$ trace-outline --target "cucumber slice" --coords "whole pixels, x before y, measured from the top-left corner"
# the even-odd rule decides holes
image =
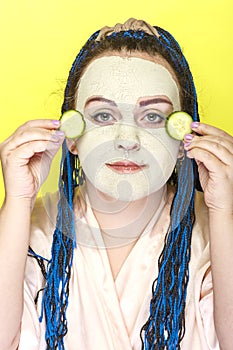
[[[191,116],[187,113],[182,111],[177,111],[172,113],[167,117],[166,124],[165,126],[168,133],[171,137],[177,140],[183,140],[185,134],[191,133],[192,131],[191,126],[190,126],[192,122],[193,121]]]
[[[82,114],[79,112],[75,110],[69,110],[65,112],[64,112],[60,119],[61,123],[60,128],[65,134],[66,137],[70,139],[75,139],[80,137],[84,131],[86,125]]]

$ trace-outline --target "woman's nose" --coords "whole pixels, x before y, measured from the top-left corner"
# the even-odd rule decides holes
[[[137,126],[126,124],[118,124],[118,127],[117,132],[115,136],[115,149],[129,152],[133,152],[137,151],[141,148],[140,141],[138,133],[139,131],[137,127]]]
[[[132,140],[120,139],[116,139],[115,142],[115,147],[117,150],[130,151],[132,152],[137,151],[140,149],[140,143],[138,139]]]

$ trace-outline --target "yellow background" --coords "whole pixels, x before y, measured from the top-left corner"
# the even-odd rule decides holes
[[[76,54],[89,36],[95,31],[105,25],[113,25],[117,22],[125,21],[128,17],[133,17],[146,20],[152,24],[161,26],[170,31],[176,38],[182,47],[191,67],[194,77],[199,98],[200,112],[202,120],[224,129],[233,134],[232,111],[233,58],[232,19],[233,8],[232,0],[145,0],[141,1],[123,0],[108,1],[104,0],[19,0],[7,1],[1,0],[0,9],[0,31],[1,35],[0,74],[1,79],[0,92],[1,113],[0,142],[4,139],[26,120],[38,118],[58,118],[60,114],[60,107],[62,100],[62,93],[69,69]],[[1,179],[0,192],[0,202],[3,197],[3,184]]]

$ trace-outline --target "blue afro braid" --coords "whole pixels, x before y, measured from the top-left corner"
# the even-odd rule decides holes
[[[72,170],[71,162],[73,161],[71,153],[68,150],[64,141],[62,153],[61,174],[59,182],[59,187],[60,197],[58,205],[58,211],[56,227],[54,233],[51,254],[51,259],[48,264],[48,268],[47,272],[46,281],[42,303],[42,314],[40,320],[42,320],[44,310],[46,322],[46,332],[45,336],[47,344],[47,349],[64,349],[64,345],[63,338],[67,332],[67,327],[66,310],[68,305],[69,287],[69,282],[73,257],[73,251],[76,245],[75,221],[73,215],[73,201],[74,189],[76,185],[76,177]]]
[[[46,332],[45,337],[47,345],[47,350],[53,350],[57,349],[61,350],[65,349],[64,344],[64,337],[68,331],[68,327],[66,315],[66,311],[68,306],[69,288],[69,281],[71,273],[71,269],[73,260],[73,253],[76,246],[76,240],[75,223],[73,207],[73,200],[75,188],[81,184],[79,173],[78,158],[69,151],[65,141],[62,147],[62,158],[60,167],[59,188],[59,192],[60,196],[58,204],[58,210],[56,226],[53,237],[53,241],[51,251],[51,258],[48,264],[46,276],[46,282],[42,302],[42,311],[40,321],[42,321],[44,313],[46,322]],[[73,64],[69,74],[71,78],[80,64],[85,58],[87,54],[86,50],[82,49]],[[41,262],[41,257],[30,248],[29,254],[37,258],[38,263]],[[91,42],[97,36],[98,32],[95,32],[87,42]],[[68,78],[65,95],[70,86],[70,79]],[[65,105],[63,105],[62,112],[70,108]]]
[[[150,305],[150,314],[147,322],[142,328],[141,337],[143,341],[142,348],[147,350],[162,349],[167,349],[171,350],[180,349],[180,343],[184,336],[185,332],[185,305],[189,275],[189,264],[191,253],[191,241],[192,229],[194,221],[194,212],[195,172],[193,160],[185,157],[181,164],[177,164],[178,179],[177,190],[172,204],[170,226],[166,237],[164,247],[158,262],[159,273],[157,278],[154,282],[152,288],[152,297]],[[178,73],[186,75],[186,79],[185,94],[192,96],[192,107],[188,111],[192,116],[195,121],[199,120],[195,87],[191,73],[187,62],[178,44],[170,34],[160,28],[156,27],[161,37],[159,38],[160,44],[164,46],[166,52],[176,69]]]
[[[150,304],[148,319],[141,331],[142,348],[147,350],[180,349],[180,343],[185,333],[185,305],[189,275],[188,267],[191,253],[191,237],[194,220],[194,197],[195,183],[197,175],[194,161],[186,157],[183,161],[177,164],[178,179],[176,192],[171,209],[171,222],[165,241],[164,247],[158,262],[158,276],[152,287],[152,298]],[[76,246],[75,222],[73,214],[73,200],[75,187],[79,185],[78,177],[79,169],[79,162],[77,157],[69,152],[64,141],[60,173],[59,187],[60,197],[58,205],[58,212],[51,253],[46,274],[44,267],[42,272],[46,280],[42,303],[42,319],[44,311],[46,323],[46,341],[48,350],[64,349],[64,337],[68,330],[66,314],[69,294],[69,283],[73,258],[73,253]],[[170,34],[159,27],[155,27],[160,36],[156,37],[146,33],[142,30],[115,32],[100,41],[96,41],[99,31],[95,32],[89,39],[76,58],[70,71],[65,91],[65,98],[62,108],[62,112],[75,107],[74,97],[78,82],[84,68],[94,57],[111,49],[120,51],[123,47],[129,50],[149,51],[153,54],[159,53],[168,61],[176,73],[179,80],[183,79],[182,91],[183,109],[192,115],[194,121],[199,121],[196,94],[192,76],[187,62],[178,44]],[[41,268],[43,258],[38,255],[31,249],[29,253],[36,258]]]

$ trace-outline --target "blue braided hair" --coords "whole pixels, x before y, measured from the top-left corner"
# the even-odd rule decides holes
[[[152,285],[152,297],[149,309],[148,319],[141,331],[142,348],[148,350],[161,349],[179,349],[185,332],[185,304],[189,274],[188,268],[191,251],[191,237],[194,220],[194,192],[199,183],[197,175],[196,164],[185,156],[183,161],[177,165],[176,173],[178,177],[176,183],[177,188],[172,205],[170,226],[165,239],[164,247],[158,262],[158,276]],[[75,235],[75,227],[73,213],[73,200],[75,188],[80,185],[78,157],[69,152],[65,142],[63,143],[59,185],[60,199],[58,205],[57,221],[53,239],[51,254],[45,278],[46,282],[43,296],[42,305],[46,321],[46,332],[45,336],[48,350],[64,349],[64,337],[68,330],[66,311],[68,306],[69,288],[69,283],[73,258],[73,254],[76,244]],[[159,32],[159,37],[146,33],[142,30],[127,30],[113,33],[100,40],[96,41],[99,31],[94,33],[83,47],[76,58],[69,73],[62,108],[62,113],[67,110],[75,108],[75,94],[79,80],[86,66],[95,58],[107,51],[121,51],[121,50],[146,52],[153,56],[158,54],[165,58],[173,69],[180,84],[182,96],[182,109],[192,115],[194,122],[199,120],[196,94],[192,76],[187,62],[177,42],[168,32],[158,27],[154,27]],[[41,263],[41,259],[31,248],[30,255],[36,258]]]

